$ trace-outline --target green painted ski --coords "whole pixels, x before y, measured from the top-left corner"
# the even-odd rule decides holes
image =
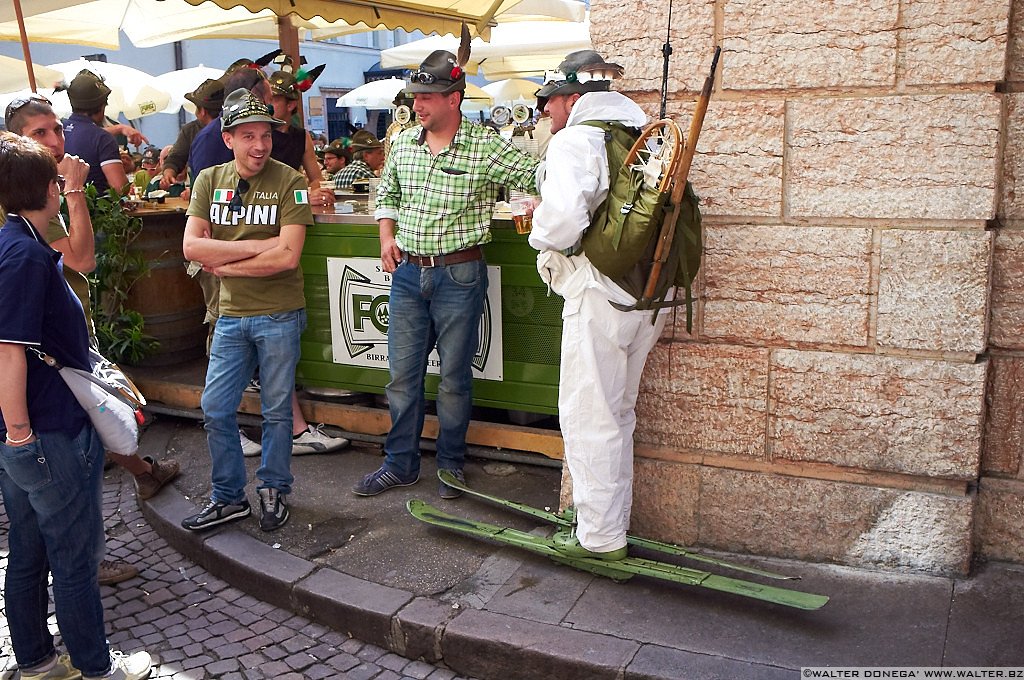
[[[826,596],[785,589],[717,575],[707,572],[642,558],[630,557],[615,561],[570,557],[559,552],[550,539],[514,529],[449,515],[420,500],[412,499],[406,504],[410,513],[421,521],[453,531],[522,548],[576,568],[621,581],[638,574],[688,585],[697,586],[806,610],[820,609],[828,600]]]
[[[799,580],[799,576],[789,576],[709,556],[671,544],[634,536],[627,536],[628,544],[662,553],[669,554],[733,570],[778,580]],[[487,494],[473,489],[453,476],[449,470],[438,469],[437,475],[440,480],[447,485],[479,498],[559,526],[571,527],[573,522],[571,513],[555,513],[518,502]]]

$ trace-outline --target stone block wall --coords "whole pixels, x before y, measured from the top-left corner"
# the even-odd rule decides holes
[[[780,0],[705,0],[673,4],[668,112],[686,128],[715,44],[724,50],[691,175],[705,215],[705,251],[692,334],[681,312],[649,359],[638,407],[633,523],[638,534],[716,548],[901,570],[965,574],[974,555],[1024,561],[1024,473],[1020,454],[1024,425],[1024,193],[1017,199],[1016,176],[1024,177],[1024,91],[1013,84],[1024,79],[1024,25],[1024,0],[831,0],[812,7]],[[616,87],[657,116],[668,3],[592,0],[592,36],[596,50],[627,69]]]

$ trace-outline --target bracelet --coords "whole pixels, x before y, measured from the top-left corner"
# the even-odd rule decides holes
[[[6,438],[9,443],[16,446],[20,446],[28,442],[34,435],[34,433],[30,427],[28,435],[22,439],[13,439],[7,434]]]
[[[63,195],[66,196],[70,194],[79,193],[80,193],[84,194],[85,192],[84,188],[79,188],[77,189],[68,189],[63,192]]]

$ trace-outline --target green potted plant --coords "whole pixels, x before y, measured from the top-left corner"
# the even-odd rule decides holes
[[[90,278],[92,311],[100,352],[113,361],[136,365],[159,346],[158,340],[144,333],[144,316],[126,306],[130,290],[138,280],[149,274],[149,264],[140,253],[131,251],[130,246],[138,238],[143,226],[142,219],[123,210],[120,196],[112,189],[101,195],[93,184],[86,187],[86,196],[96,240],[96,267]]]

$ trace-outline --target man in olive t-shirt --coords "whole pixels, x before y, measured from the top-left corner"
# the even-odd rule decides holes
[[[262,427],[262,462],[256,473],[261,510],[260,528],[268,532],[285,524],[289,515],[285,497],[291,492],[292,402],[296,365],[300,356],[299,340],[306,324],[302,274],[299,263],[307,226],[313,224],[306,180],[295,170],[270,158],[272,125],[282,125],[261,101],[243,88],[227,95],[221,120],[223,142],[232,150],[234,161],[202,170],[193,186],[183,244],[184,255],[221,279],[218,323],[213,338],[202,403],[212,463],[212,497],[204,510],[181,521],[186,530],[200,531],[249,516],[252,512],[244,491],[247,477],[238,431],[237,412],[245,387],[256,368],[260,367]]]

